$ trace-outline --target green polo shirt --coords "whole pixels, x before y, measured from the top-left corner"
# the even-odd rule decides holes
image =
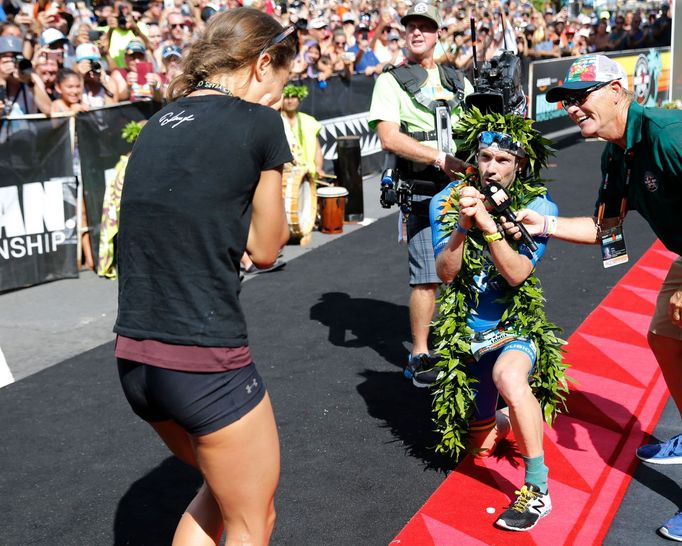
[[[682,255],[682,111],[642,107],[634,101],[629,108],[626,131],[626,143],[627,151],[612,143],[607,144],[602,155],[602,182],[608,176],[607,188],[602,192],[602,198],[606,206],[605,217],[618,217],[621,200],[626,191],[626,173],[631,168],[629,187],[627,191],[628,210],[637,210],[650,225],[657,236],[669,250]]]
[[[433,131],[435,127],[434,113],[413,99],[400,85],[391,73],[381,73],[375,83],[368,117],[369,127],[375,131],[378,121],[388,121],[398,124],[405,122],[409,131]],[[438,68],[427,69],[428,77],[421,89],[425,96],[432,100],[449,100],[453,98],[454,94],[443,86],[440,80]],[[462,103],[451,112],[451,121],[454,126],[465,111]],[[474,90],[472,84],[465,78],[464,96],[470,95]],[[433,147],[437,146],[437,141],[425,141],[421,144]],[[452,153],[456,152],[456,145],[453,141]]]

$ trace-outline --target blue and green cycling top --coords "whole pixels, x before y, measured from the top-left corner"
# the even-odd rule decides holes
[[[487,249],[484,254],[484,265],[480,274],[475,277],[476,287],[478,294],[478,306],[474,308],[471,301],[466,303],[470,310],[467,319],[467,325],[475,332],[480,332],[488,330],[498,325],[507,305],[502,302],[503,298],[514,290],[497,271]],[[434,251],[436,258],[450,239],[450,233],[444,231],[444,224],[437,219],[442,215],[442,209],[452,190],[460,182],[452,182],[432,198],[430,206],[430,218]],[[558,216],[558,208],[547,194],[534,199],[526,207],[543,215]],[[534,239],[538,248],[534,253],[524,244],[520,244],[519,253],[528,257],[535,267],[544,253],[549,238],[536,236]]]

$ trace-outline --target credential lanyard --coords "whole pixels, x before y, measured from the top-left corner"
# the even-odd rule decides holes
[[[624,219],[627,212],[627,198],[631,176],[632,167],[631,165],[634,152],[630,149],[625,152],[626,171],[624,197],[621,199],[621,203],[619,215],[619,226],[622,225]],[[607,173],[606,174],[601,188],[599,193],[600,197],[597,214],[597,226],[598,232],[602,232],[602,224],[605,208],[604,193],[607,189],[608,185],[610,167],[614,157],[610,155],[608,161]]]

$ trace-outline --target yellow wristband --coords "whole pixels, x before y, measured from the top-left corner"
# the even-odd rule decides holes
[[[484,240],[488,243],[503,239],[503,236],[501,232],[497,231],[495,233],[489,234],[485,233],[483,234]]]

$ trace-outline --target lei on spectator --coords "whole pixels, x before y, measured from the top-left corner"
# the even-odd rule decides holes
[[[464,246],[462,268],[453,282],[442,288],[438,300],[438,316],[433,325],[436,352],[440,358],[438,365],[441,371],[433,392],[434,421],[441,437],[435,451],[454,456],[456,460],[466,448],[465,439],[474,408],[475,380],[467,374],[471,360],[470,341],[473,331],[465,324],[469,310],[468,301],[479,302],[474,278],[481,273],[484,264],[483,252],[486,247],[481,230],[474,227],[468,231]],[[549,425],[565,405],[565,395],[568,391],[567,365],[562,360],[564,341],[555,335],[561,331],[558,326],[548,321],[543,308],[544,298],[540,283],[534,270],[526,280],[503,300],[508,306],[501,319],[503,323],[508,319],[514,319],[514,329],[521,336],[532,338],[536,345],[538,357],[530,382],[533,391],[540,404],[544,418]],[[529,163],[507,190],[510,195],[512,210],[519,210],[547,191],[539,174],[554,151],[550,146],[551,142],[541,136],[538,131],[532,128],[533,120],[525,120],[516,115],[483,114],[474,109],[453,128],[459,150],[468,152],[470,161],[478,150],[478,133],[487,130],[507,133],[525,149]],[[446,233],[452,233],[458,218],[459,187],[466,185],[480,187],[477,170],[470,167],[462,177],[463,184],[454,188],[444,206],[439,220],[444,223]],[[513,247],[518,248],[519,242],[507,240]]]
[[[309,92],[307,86],[299,86],[292,84],[288,84],[282,89],[283,97],[297,97],[301,101],[306,98]]]

